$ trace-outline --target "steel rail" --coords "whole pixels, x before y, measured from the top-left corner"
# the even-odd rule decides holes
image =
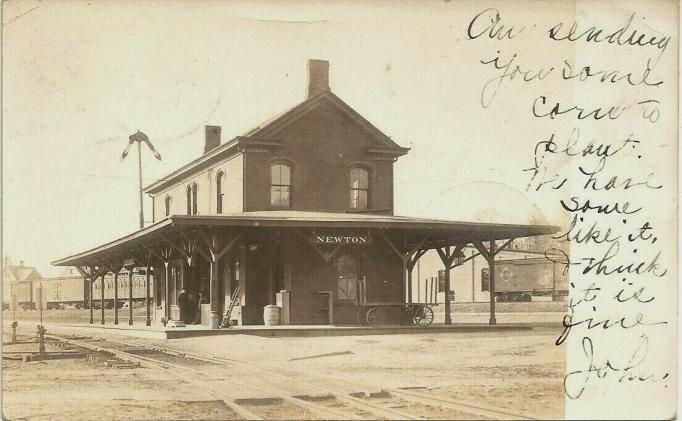
[[[57,340],[96,351],[110,354],[127,361],[137,362],[151,368],[171,368],[182,371],[188,371],[212,380],[221,380],[220,378],[212,377],[202,371],[193,368],[134,354],[124,351],[62,337],[52,334],[44,336]],[[261,385],[255,386],[240,382],[239,386],[253,389],[259,392],[265,392],[283,400],[307,410],[323,419],[332,419],[331,415],[341,420],[350,419],[363,419],[355,414],[345,412],[335,408],[331,408],[288,395],[279,393]],[[260,416],[245,408],[236,402],[234,397],[215,392],[204,383],[176,375],[182,379],[206,391],[213,396],[221,400],[236,413],[246,419],[263,419]],[[223,361],[195,356],[172,350],[167,350],[160,347],[150,347],[145,345],[101,337],[91,336],[92,339],[99,339],[106,342],[114,343],[162,352],[171,355],[200,360],[205,360],[214,364],[225,365]]]
[[[317,384],[316,389],[321,390],[329,394],[338,400],[355,407],[365,412],[368,412],[380,417],[391,419],[404,420],[418,420],[422,418],[398,410],[373,403],[367,402],[359,398],[347,395],[341,391],[333,389],[323,385]],[[151,345],[150,346],[114,339],[102,338],[123,344],[147,347],[151,349],[158,350],[162,352],[177,353],[189,358],[197,359],[224,365],[238,365],[249,369],[253,369],[255,365],[259,371],[264,372],[270,375],[290,380],[290,377],[257,364],[236,360],[190,352],[179,351]],[[342,414],[347,418],[350,414]]]
[[[483,417],[500,420],[519,420],[524,419],[533,420],[540,419],[536,417],[509,412],[503,409],[472,404],[443,397],[432,396],[411,390],[395,389],[384,389],[377,386],[377,389],[386,391],[408,401],[457,410],[479,417]],[[361,399],[349,395],[338,389],[340,384],[342,388],[351,386],[363,388],[367,388],[367,385],[349,382],[306,373],[293,372],[297,374],[302,374],[325,384],[315,384],[316,388],[330,394],[335,398],[357,408],[381,417],[392,419],[420,419],[419,417],[374,403],[367,402]],[[251,369],[256,369],[267,374],[291,380],[291,377],[266,365],[199,353],[182,351],[169,348],[126,341],[98,336],[92,336],[108,341],[125,345],[145,348],[173,355],[224,365],[236,365]],[[319,405],[318,406],[333,413],[334,409]],[[354,418],[348,414],[338,413],[339,416]],[[307,401],[298,399],[300,403],[312,404]],[[329,387],[327,383],[335,383],[336,387]],[[286,396],[295,400],[298,398]]]
[[[251,370],[255,368],[271,376],[283,378],[290,382],[291,377],[260,365],[231,359],[175,350],[163,347],[132,342],[89,334],[89,337],[129,346],[135,346],[185,357],[210,362],[221,365],[234,365]],[[400,420],[419,420],[423,418],[375,403],[368,402],[321,384],[316,384],[314,389],[324,392],[345,403],[365,412],[371,413],[379,417]],[[342,412],[336,409],[320,405],[280,393],[274,391],[273,395],[300,406],[307,405],[311,411],[321,415],[325,418],[329,418],[329,414],[333,414],[345,419],[359,419],[356,415]],[[261,386],[255,387],[243,384],[239,385],[255,388],[261,391],[267,390]],[[328,413],[320,413],[321,408]]]
[[[537,418],[511,413],[504,410],[476,405],[439,396],[431,396],[427,394],[416,392],[412,390],[392,389],[386,389],[387,392],[397,395],[407,400],[418,403],[434,404],[442,407],[449,408],[473,414],[474,415],[499,420],[537,420]]]
[[[540,418],[536,417],[509,412],[503,409],[477,405],[442,397],[433,397],[426,394],[398,389],[384,389],[376,386],[377,390],[382,390],[399,396],[404,399],[412,402],[453,409],[473,415],[478,417],[482,416],[488,418],[500,420],[536,420]],[[327,383],[332,382],[338,385],[342,383],[344,387],[352,386],[360,388],[367,388],[366,385],[344,381],[342,382],[336,379],[330,379],[322,376],[305,373],[306,376],[314,378],[318,381]],[[283,374],[272,371],[273,368],[259,364],[253,363],[249,363],[261,370],[276,375],[284,376]],[[368,403],[353,397],[349,397],[356,402],[363,404]],[[211,357],[212,360],[220,361],[223,357]],[[225,359],[225,363],[235,360]],[[346,396],[342,392],[341,396]]]
[[[148,368],[161,368],[166,369],[170,368],[179,369],[177,368],[186,369],[187,368],[178,365],[128,353],[124,351],[110,349],[97,345],[91,344],[77,340],[65,338],[52,334],[45,334],[45,337],[69,344],[75,346],[98,352],[103,352],[129,362],[136,362]],[[170,370],[166,370],[169,374],[206,391],[210,395],[220,400],[235,413],[247,419],[262,420],[262,417],[259,416],[238,404],[230,396],[207,389],[205,385]]]

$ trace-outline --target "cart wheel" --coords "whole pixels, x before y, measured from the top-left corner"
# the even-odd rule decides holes
[[[426,306],[421,306],[413,311],[413,321],[416,326],[424,327],[428,326],[433,322],[434,316],[433,312],[431,308]]]
[[[381,307],[373,307],[367,311],[366,317],[366,321],[369,326],[377,327],[383,325],[385,321],[386,317],[385,310]]]
[[[360,325],[367,325],[365,308],[361,307],[358,310],[356,317],[357,323]]]

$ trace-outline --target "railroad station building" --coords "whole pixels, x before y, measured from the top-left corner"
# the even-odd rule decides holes
[[[437,250],[444,268],[450,269],[464,261],[463,247],[475,246],[488,262],[515,238],[555,233],[556,227],[542,225],[490,224],[394,216],[394,163],[410,150],[397,144],[333,93],[329,84],[329,62],[318,60],[308,60],[308,95],[301,103],[244,134],[223,142],[220,126],[206,126],[204,154],[145,188],[153,203],[153,223],[137,232],[87,251],[52,262],[56,265],[76,267],[91,284],[124,267],[145,267],[147,276],[152,276],[147,325],[172,319],[198,323],[217,329],[230,303],[235,303],[229,319],[240,325],[264,324],[264,306],[277,305],[282,309],[279,323],[301,325],[330,325],[358,323],[358,308],[372,303],[386,306],[391,322],[400,323],[400,305],[413,299],[411,276],[416,262],[428,250]],[[490,323],[495,324],[494,305],[492,298]]]

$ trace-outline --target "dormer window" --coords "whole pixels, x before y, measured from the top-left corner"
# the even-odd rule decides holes
[[[350,186],[350,209],[357,210],[361,210],[368,209],[369,193],[369,171],[363,167],[356,166],[351,168],[349,172]]]
[[[279,162],[271,165],[271,206],[278,208],[290,208],[291,204],[291,166],[286,163]]]
[[[223,188],[224,172],[220,171],[216,177],[216,213],[221,214],[223,210]]]

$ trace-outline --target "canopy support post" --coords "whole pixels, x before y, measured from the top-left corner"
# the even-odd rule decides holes
[[[167,320],[170,316],[169,291],[169,263],[172,251],[172,247],[167,247],[163,248],[162,247],[158,254],[153,248],[142,242],[139,244],[149,253],[147,261],[147,266],[149,266],[149,261],[152,255],[156,257],[163,262],[164,266],[164,318]],[[158,286],[157,282],[159,282],[160,274],[155,271],[154,276],[155,291],[158,291]],[[157,297],[155,292],[155,298],[157,305],[160,301],[160,297]],[[149,279],[147,279],[147,284],[149,284]],[[169,242],[167,239],[163,241]]]
[[[104,290],[105,284],[105,273],[107,272],[103,272],[100,276],[101,280],[100,284],[101,288],[101,324],[104,325],[105,323],[105,306],[104,302],[105,298]]]
[[[208,324],[211,329],[218,329],[221,320],[220,309],[220,303],[218,299],[220,282],[219,262],[222,257],[234,246],[241,236],[241,232],[230,236],[228,241],[221,245],[218,233],[215,229],[211,229],[208,238],[200,227],[198,233],[207,248],[209,252],[207,256],[210,264],[209,285],[210,299],[210,320]]]
[[[412,302],[411,291],[412,291],[411,280],[411,274],[414,263],[425,251],[422,254],[421,249],[429,238],[429,236],[423,237],[416,245],[409,249],[407,245],[407,232],[403,233],[403,245],[402,249],[398,249],[388,236],[380,229],[378,232],[389,247],[401,261],[402,265],[401,300],[410,303]],[[407,285],[408,296],[406,300],[406,283]],[[416,255],[417,257],[413,260]]]
[[[92,278],[94,271],[94,267],[87,267],[87,271],[84,267],[79,266],[75,266],[79,273],[83,276],[84,284],[84,300],[87,300],[88,304],[90,317],[89,318],[89,324],[93,324],[94,322],[92,302],[93,298],[92,287]]]
[[[129,268],[129,280],[128,284],[129,304],[129,318],[128,323],[129,325],[133,325],[133,286],[132,288],[133,282],[133,272],[134,266],[131,265]]]
[[[445,272],[444,310],[444,325],[452,325],[451,317],[450,296],[449,298],[450,284],[450,271],[452,268],[453,262],[456,257],[461,251],[464,248],[465,244],[456,245],[451,251],[450,246],[436,249],[444,266]]]
[[[494,262],[495,254],[495,241],[491,239],[490,244],[489,259],[490,289],[490,312],[489,325],[496,325],[495,302],[495,266]]]
[[[490,240],[490,245],[488,250],[481,241],[478,241],[473,243],[479,252],[487,261],[489,269],[489,275],[490,311],[489,325],[496,325],[495,302],[495,292],[496,294],[495,285],[495,256],[505,249],[515,238],[511,238],[504,243],[501,247],[496,248],[495,241],[494,239]]]
[[[169,260],[163,261],[165,270],[164,276],[165,280],[165,286],[164,284],[165,289],[164,294],[165,294],[165,298],[164,315],[167,321],[170,317],[170,288],[169,290],[170,275]]]
[[[89,290],[89,324],[94,324],[93,303],[93,282],[91,277],[89,280],[88,288]]]
[[[114,274],[114,325],[118,325],[119,321],[118,314],[118,279],[120,268],[119,269],[115,269]]]
[[[145,301],[146,307],[146,326],[151,326],[151,311],[150,304],[151,306],[150,293],[150,274],[149,272],[150,268],[149,261],[147,261],[146,268],[146,297]]]

